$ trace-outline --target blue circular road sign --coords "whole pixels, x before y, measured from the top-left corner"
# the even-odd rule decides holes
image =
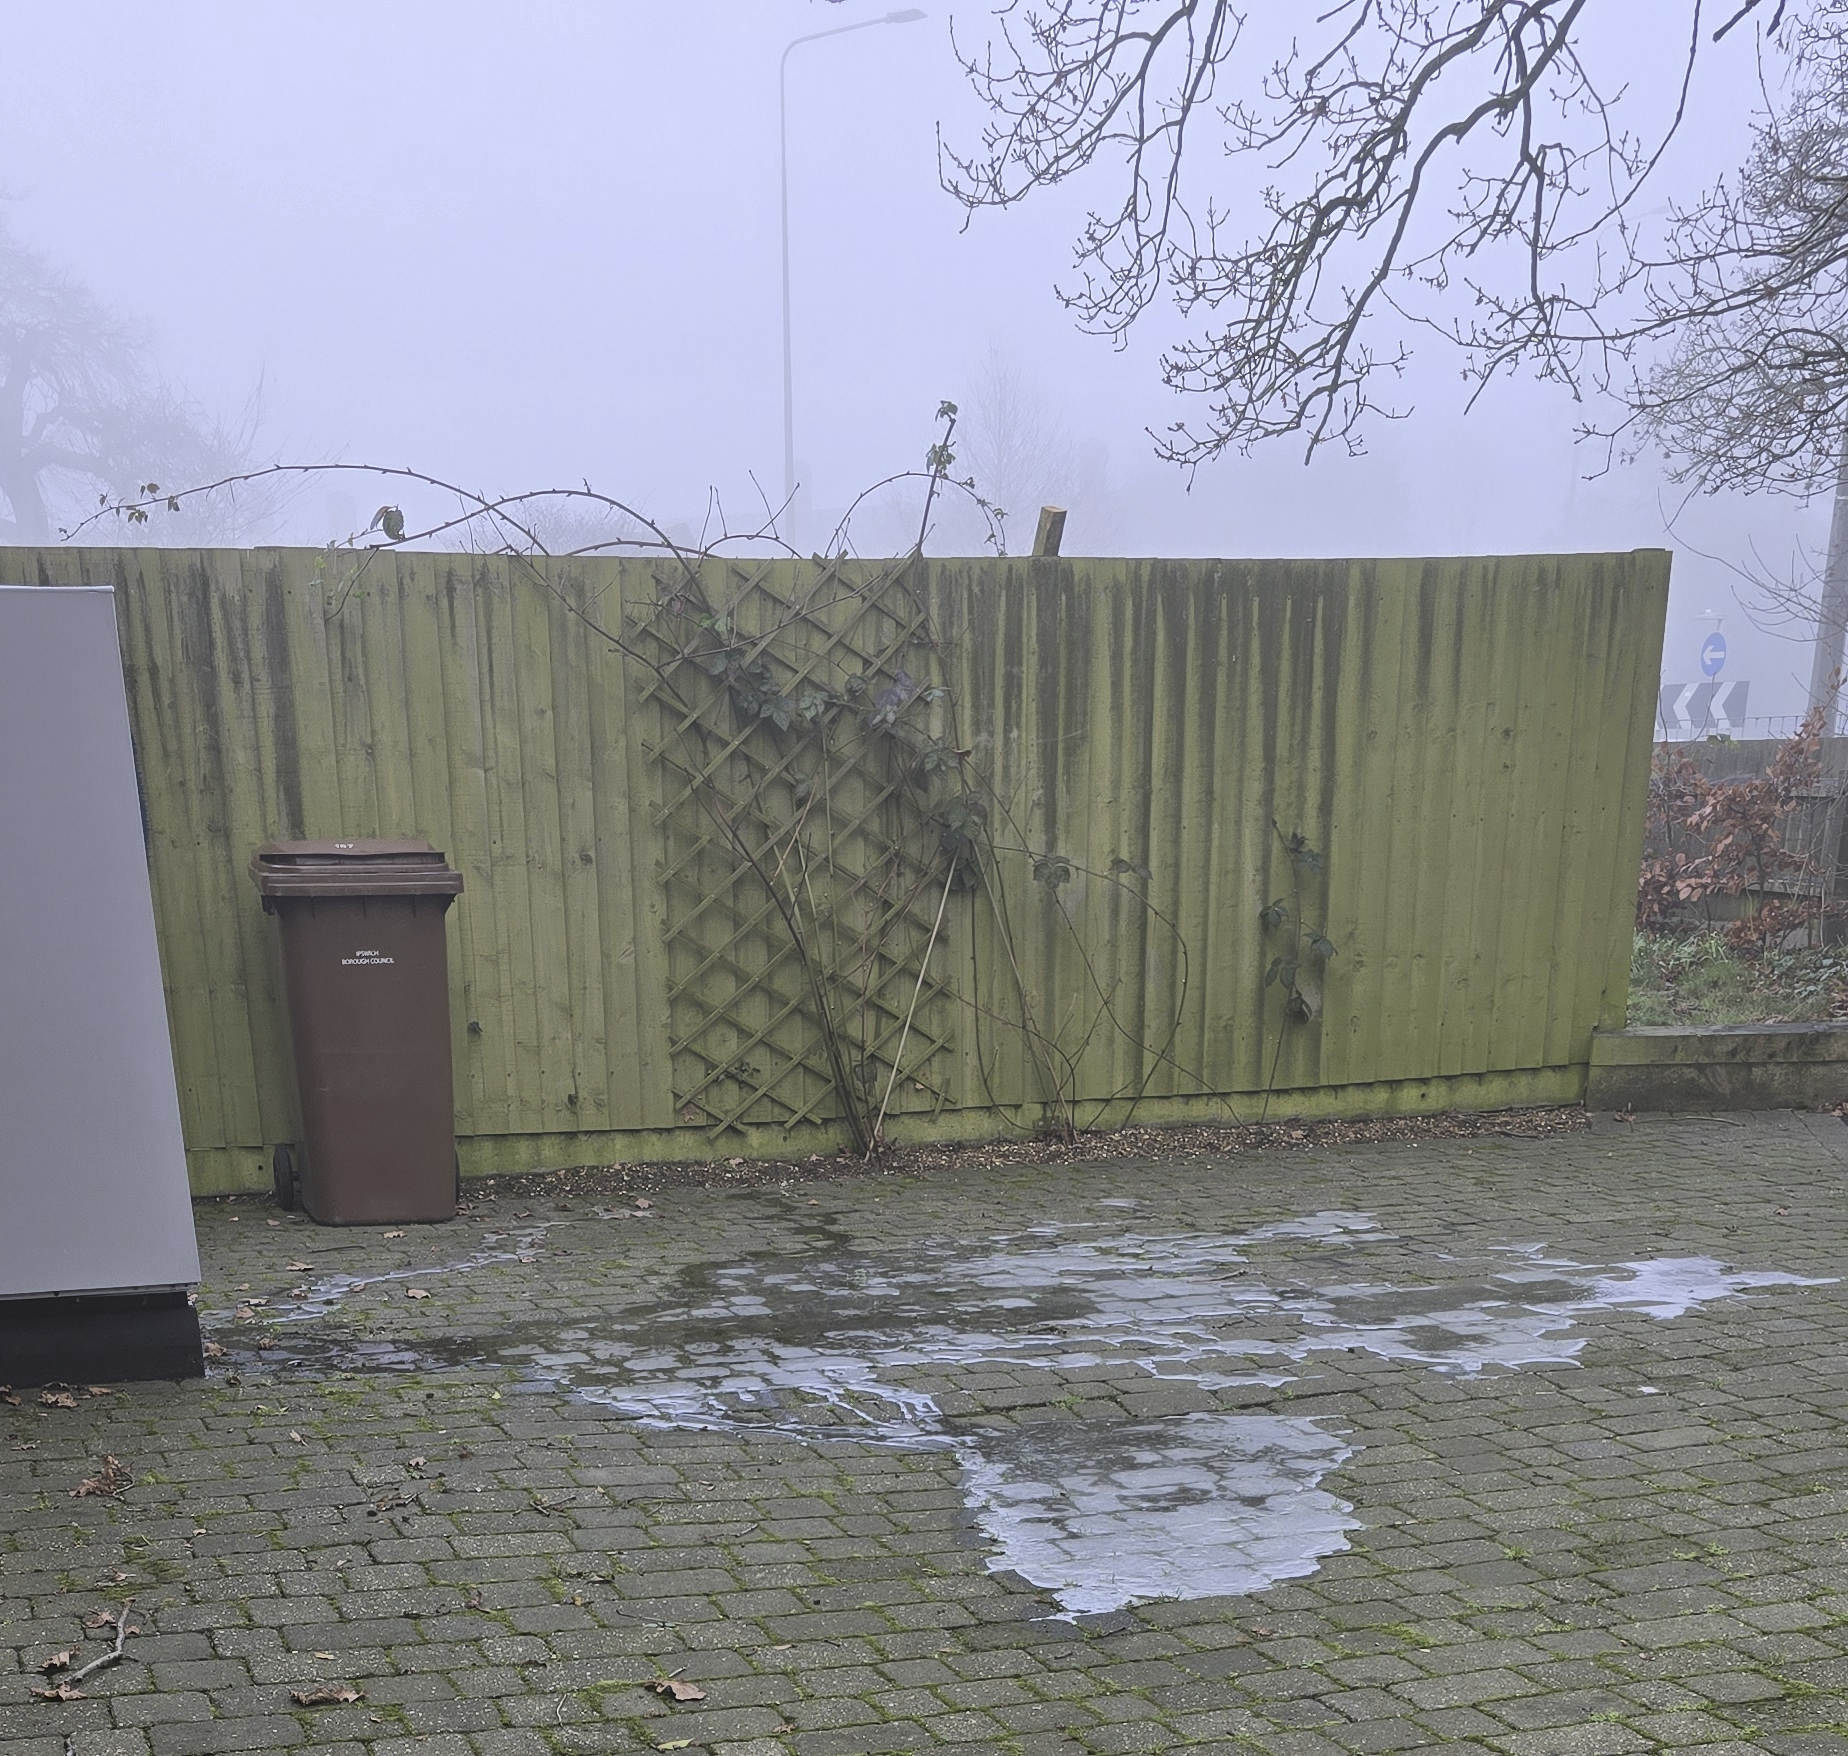
[[[1716,630],[1703,641],[1700,651],[1700,667],[1704,675],[1710,678],[1718,676],[1723,668],[1727,655],[1727,644],[1722,633]]]

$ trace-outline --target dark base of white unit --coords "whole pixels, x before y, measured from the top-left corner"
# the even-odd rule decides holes
[[[93,1294],[0,1300],[0,1384],[25,1387],[201,1377],[204,1371],[203,1346],[197,1315],[183,1291]]]

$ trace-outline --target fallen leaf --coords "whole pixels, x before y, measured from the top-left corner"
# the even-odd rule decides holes
[[[363,1693],[348,1686],[318,1685],[308,1689],[291,1691],[293,1702],[303,1706],[313,1706],[335,1704],[350,1704],[364,1699]]]
[[[650,1681],[647,1686],[657,1694],[668,1697],[677,1702],[692,1702],[706,1699],[706,1692],[696,1684],[677,1678],[662,1677]]]
[[[53,1701],[73,1701],[83,1699],[82,1692],[67,1682],[61,1682],[52,1687],[46,1688],[33,1688],[32,1693],[37,1699]]]
[[[60,1391],[47,1390],[40,1391],[39,1400],[40,1404],[45,1406],[72,1409],[76,1408],[76,1399],[71,1393]]]
[[[256,1345],[259,1350],[274,1349],[280,1345],[279,1339],[273,1336],[266,1335],[257,1340]]]
[[[323,1652],[317,1651],[312,1654],[318,1660],[333,1662],[337,1656],[334,1652]]]
[[[116,1626],[116,1613],[106,1609],[99,1609],[86,1618],[83,1625],[87,1629],[95,1629]]]
[[[289,1439],[293,1442],[300,1444],[305,1444],[306,1442],[301,1434],[296,1430],[292,1429],[289,1434]]]
[[[194,1527],[191,1534],[195,1538],[205,1536],[209,1534],[205,1527]]]
[[[223,1357],[226,1351],[222,1344],[208,1340],[203,1343],[203,1353],[206,1358],[216,1358]]]
[[[91,1385],[86,1387],[87,1394],[93,1397],[99,1397],[114,1394],[113,1388],[103,1386]]]
[[[297,1273],[312,1271],[313,1265],[305,1261],[297,1260],[284,1265],[284,1271]]]
[[[388,1230],[382,1235],[387,1239],[397,1239],[402,1238],[406,1235],[404,1231],[400,1230]]]
[[[266,1223],[269,1227],[274,1228],[280,1227],[282,1222],[274,1219],[270,1219]]]
[[[665,1752],[685,1749],[691,1747],[692,1739],[678,1739],[664,1742],[656,1746],[657,1750]]]
[[[421,1455],[408,1460],[407,1468],[413,1472],[420,1471],[426,1467],[427,1459]]]
[[[635,1200],[636,1209],[643,1210],[651,1209],[652,1203],[647,1197],[637,1197]]]
[[[20,1406],[20,1399],[13,1391],[11,1385],[0,1385],[0,1402],[16,1407]]]
[[[426,1289],[415,1287],[407,1289],[406,1298],[414,1300],[424,1300],[430,1296]]]
[[[43,1674],[49,1675],[56,1670],[69,1669],[76,1655],[75,1651],[69,1649],[53,1654],[36,1668]]]
[[[107,1456],[96,1475],[83,1479],[78,1486],[70,1491],[70,1497],[117,1497],[132,1484],[132,1473],[114,1455]]]

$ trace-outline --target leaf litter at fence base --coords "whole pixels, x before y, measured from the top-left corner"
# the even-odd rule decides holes
[[[288,1363],[298,1369],[416,1370],[460,1364],[512,1366],[533,1389],[558,1388],[648,1425],[947,1452],[958,1461],[966,1503],[993,1546],[990,1562],[1048,1591],[1069,1616],[1151,1599],[1244,1593],[1309,1572],[1345,1544],[1353,1510],[1323,1483],[1352,1452],[1342,1432],[1268,1404],[1315,1355],[1363,1354],[1400,1367],[1460,1375],[1575,1363],[1590,1337],[1584,1318],[1616,1310],[1660,1321],[1760,1288],[1821,1284],[1777,1271],[1738,1271],[1707,1257],[1668,1257],[1595,1265],[1529,1243],[1498,1246],[1468,1266],[1438,1253],[1408,1281],[1368,1273],[1368,1246],[1393,1238],[1363,1212],[1326,1211],[1228,1233],[1134,1230],[1135,1199],[1109,1198],[1110,1220],[1051,1224],[976,1240],[939,1239],[897,1250],[858,1248],[826,1224],[799,1226],[800,1245],[685,1269],[658,1299],[472,1339],[385,1341],[345,1337],[318,1328],[365,1279],[333,1276],[278,1325]],[[1146,1419],[1105,1412],[1018,1425],[982,1424],[941,1407],[939,1384],[962,1367],[1048,1374],[1049,1405],[1074,1381],[1059,1375],[1107,1364],[1242,1405]],[[485,1248],[448,1269],[462,1274],[508,1255]]]
[[[1583,1130],[1590,1120],[1581,1105],[1350,1120],[1281,1120],[1268,1122],[1129,1127],[1067,1140],[1051,1135],[1001,1137],[980,1142],[900,1145],[871,1160],[846,1151],[787,1160],[733,1157],[713,1160],[656,1161],[499,1174],[465,1180],[463,1201],[470,1210],[498,1200],[538,1201],[632,1199],[636,1194],[677,1187],[755,1188],[792,1182],[877,1176],[926,1177],[963,1169],[1031,1165],[1078,1165],[1128,1159],[1162,1162],[1201,1157],[1483,1137],[1538,1138]]]

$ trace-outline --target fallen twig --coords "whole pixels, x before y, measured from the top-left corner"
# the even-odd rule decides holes
[[[127,1637],[141,1630],[129,1625],[127,1617],[127,1605],[113,1617],[116,1628],[116,1640],[112,1650],[71,1673],[49,1688],[35,1688],[32,1692],[38,1698],[48,1700],[71,1700],[81,1696],[77,1686],[90,1675],[123,1659]]]

